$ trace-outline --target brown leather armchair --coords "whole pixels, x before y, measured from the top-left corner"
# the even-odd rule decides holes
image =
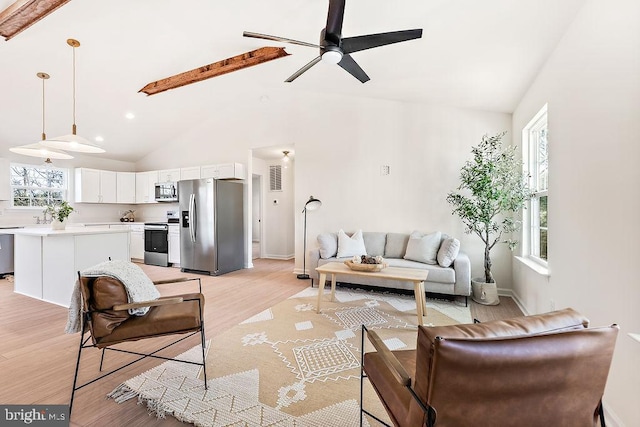
[[[377,351],[362,353],[362,380],[368,378],[394,425],[400,427],[435,426],[439,427],[490,426],[595,426],[599,415],[601,425],[605,426],[601,402],[613,354],[618,327],[588,328],[588,320],[571,308],[545,314],[476,324],[435,327],[418,327],[417,350],[389,350],[376,333],[363,327],[363,349],[365,334]],[[361,406],[361,425],[364,413],[387,425]]]
[[[205,338],[203,313],[205,300],[201,290],[200,278],[183,278],[172,280],[154,281],[154,285],[198,280],[199,292],[163,297],[151,301],[136,303],[128,303],[127,293],[122,283],[117,279],[109,276],[85,277],[78,273],[82,306],[81,333],[74,379],[69,408],[69,416],[71,413],[75,392],[88,385],[148,357],[181,362],[203,366],[205,390],[206,389]],[[83,349],[89,347],[103,349],[100,363],[101,372],[106,350],[116,351],[141,356],[130,362],[81,385],[77,385],[79,368]],[[202,349],[202,363],[160,356],[155,354],[168,347],[199,333]],[[188,334],[150,353],[143,353],[121,348],[112,347],[117,344],[175,334]],[[147,306],[150,310],[143,316],[131,316],[128,310]],[[89,335],[85,338],[87,331]]]

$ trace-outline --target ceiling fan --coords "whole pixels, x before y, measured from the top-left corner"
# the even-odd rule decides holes
[[[320,49],[320,55],[289,77],[285,82],[291,82],[322,60],[330,63],[337,64],[363,83],[371,79],[349,54],[356,52],[385,45],[416,39],[422,37],[422,29],[416,29],[390,32],[343,38],[341,34],[345,5],[345,0],[329,0],[329,4],[326,27],[320,32],[320,41],[318,45],[297,40],[245,31],[242,36],[289,43],[316,48]]]

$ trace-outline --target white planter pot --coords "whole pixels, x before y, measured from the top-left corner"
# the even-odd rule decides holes
[[[472,300],[480,304],[487,305],[497,305],[500,303],[497,291],[497,283],[485,283],[483,278],[471,278],[472,290]]]
[[[62,222],[55,219],[53,221],[52,219],[51,226],[52,230],[64,230],[66,226],[66,219],[63,221]]]

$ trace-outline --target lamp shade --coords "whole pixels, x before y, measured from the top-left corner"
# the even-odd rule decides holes
[[[305,203],[304,211],[308,210],[309,211],[317,210],[317,209],[321,207],[322,203],[319,199],[317,199],[312,196],[310,196],[309,200]]]
[[[105,153],[104,149],[90,142],[84,138],[74,134],[70,134],[42,141],[42,144],[48,147],[63,150],[93,154]]]
[[[35,144],[21,145],[23,146],[11,147],[9,150],[14,153],[24,155],[35,157],[55,159],[73,159],[73,156],[63,151],[45,146],[41,143],[33,143]]]

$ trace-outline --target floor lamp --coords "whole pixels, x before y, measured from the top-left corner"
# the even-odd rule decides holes
[[[306,202],[302,213],[304,213],[304,228],[303,261],[303,274],[298,274],[297,277],[299,279],[308,279],[310,278],[308,274],[306,274],[306,255],[307,225],[307,211],[312,211],[318,209],[322,204],[322,202],[312,196],[310,196],[309,200]]]

